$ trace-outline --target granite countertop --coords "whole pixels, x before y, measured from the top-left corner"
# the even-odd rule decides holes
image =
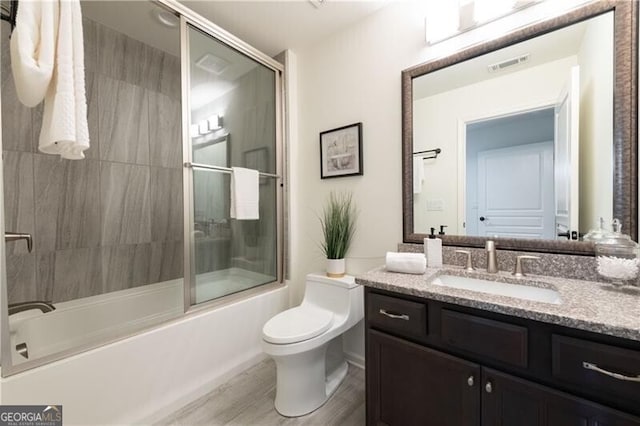
[[[507,272],[488,274],[482,271],[467,272],[460,267],[446,265],[442,268],[427,268],[425,274],[416,275],[387,272],[383,266],[356,277],[356,283],[369,287],[500,313],[633,340],[640,341],[640,288],[634,287],[616,288],[607,284],[571,279],[534,275],[529,275],[523,278],[516,278]],[[553,289],[559,293],[562,302],[558,304],[545,303],[436,285],[431,283],[434,278],[444,274],[465,276]]]

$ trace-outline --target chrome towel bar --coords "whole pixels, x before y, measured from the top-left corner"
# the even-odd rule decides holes
[[[185,162],[184,165],[185,167],[195,169],[202,170],[206,170],[217,171],[225,173],[231,173],[232,169],[228,167],[217,166],[205,165],[207,164],[193,163]],[[265,177],[277,178],[279,179],[281,175],[273,174],[269,173],[259,172],[259,175]]]

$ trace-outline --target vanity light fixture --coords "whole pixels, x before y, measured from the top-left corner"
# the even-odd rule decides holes
[[[222,126],[222,116],[216,115],[212,115],[207,119],[208,127],[210,131],[220,129]]]
[[[198,123],[198,134],[200,135],[204,135],[208,134],[210,130],[208,125],[208,121],[207,120],[203,120]]]
[[[458,35],[462,33],[499,19],[545,0],[456,0],[443,1],[429,0],[427,4],[427,15],[425,21],[425,31],[427,44],[432,45]]]
[[[199,129],[199,125],[197,124],[191,124],[190,129],[190,133],[192,138],[194,138],[200,136]]]
[[[504,16],[516,10],[516,0],[473,0],[473,22],[472,26],[488,22],[499,17]],[[523,3],[520,7],[524,6]],[[465,28],[461,28],[463,31]]]
[[[190,129],[192,138],[203,136],[214,132],[222,128],[222,115],[213,115],[208,118],[200,121],[191,125]]]

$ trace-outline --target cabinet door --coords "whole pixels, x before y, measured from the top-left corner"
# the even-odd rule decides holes
[[[482,426],[640,426],[640,419],[568,394],[539,385],[487,368],[483,368],[482,375]]]
[[[479,389],[480,369],[478,365],[372,330],[368,330],[368,346],[366,372],[367,376],[367,425],[409,426],[414,425],[427,426],[479,426],[480,414],[480,393]]]

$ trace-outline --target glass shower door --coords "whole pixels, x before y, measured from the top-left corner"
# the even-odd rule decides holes
[[[276,108],[276,72],[195,28],[188,26],[189,50],[191,166],[193,182],[193,246],[191,266],[195,271],[190,294],[192,304],[202,303],[277,280],[277,245]],[[237,220],[230,217],[231,166],[259,170],[259,220]]]

